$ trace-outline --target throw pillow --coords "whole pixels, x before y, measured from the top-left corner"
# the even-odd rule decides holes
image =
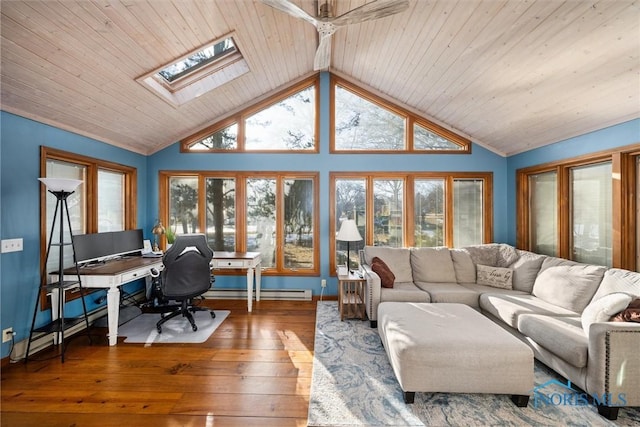
[[[582,313],[581,317],[582,327],[588,338],[591,324],[596,323],[609,321],[611,317],[623,310],[628,306],[632,299],[630,295],[623,293],[612,293],[589,303]]]
[[[477,272],[477,284],[489,286],[504,289],[512,289],[512,280],[513,270],[509,268],[504,268],[488,266],[480,264],[476,266]]]
[[[380,278],[381,282],[381,286],[387,288],[393,288],[394,283],[395,279],[395,275],[391,271],[384,261],[377,257],[374,257],[372,260],[371,268]]]
[[[640,323],[640,298],[637,298],[629,303],[628,307],[611,318],[611,321],[622,322],[636,322]]]

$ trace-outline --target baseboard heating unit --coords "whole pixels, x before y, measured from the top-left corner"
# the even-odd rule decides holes
[[[312,291],[309,289],[261,289],[260,294],[260,299],[269,300],[289,300],[312,301]],[[221,288],[207,291],[204,295],[205,298],[226,299],[247,299],[247,289],[230,289]],[[255,297],[255,290],[254,292],[254,299]]]

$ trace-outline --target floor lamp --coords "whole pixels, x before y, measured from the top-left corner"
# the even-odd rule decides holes
[[[75,253],[73,249],[72,230],[67,199],[83,181],[75,179],[53,178],[37,178],[47,187],[47,191],[56,197],[56,202],[42,275],[42,287],[52,294],[52,318],[57,318],[49,325],[42,328],[35,328],[39,295],[37,296],[30,335],[25,356],[25,363],[28,359],[30,347],[34,331],[45,332],[55,332],[57,343],[61,345],[61,360],[64,364],[64,336],[65,328],[73,325],[65,318],[64,311],[65,297],[64,292],[69,287],[77,285],[80,291],[80,298],[82,302],[85,325],[90,341],[88,318],[84,295],[77,264],[75,264]],[[57,282],[47,285],[47,263],[52,245],[59,248],[58,270],[57,272],[58,278]],[[67,282],[64,277],[64,248],[67,244],[71,246],[74,258],[77,280]],[[53,244],[53,237],[57,219],[58,220],[59,238],[57,243]],[[68,240],[65,240],[65,221],[68,227],[69,233]]]
[[[351,271],[350,266],[350,242],[361,241],[363,240],[358,230],[355,220],[351,219],[347,219],[342,221],[340,228],[336,237],[336,241],[343,241],[347,242],[347,269],[349,273]]]

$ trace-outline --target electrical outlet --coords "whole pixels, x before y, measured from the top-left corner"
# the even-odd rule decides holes
[[[15,239],[5,239],[1,241],[1,252],[4,253],[22,251],[23,249],[23,239],[21,238],[17,238]]]
[[[13,328],[7,328],[2,331],[2,342],[4,343],[12,340],[13,334]]]
[[[326,287],[327,283],[326,279],[322,279],[321,282],[321,287],[324,288]]]

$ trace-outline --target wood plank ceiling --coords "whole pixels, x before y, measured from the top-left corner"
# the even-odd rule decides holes
[[[304,20],[295,19],[256,0],[112,0],[50,1],[3,1],[1,7],[1,106],[4,110],[144,154],[153,153],[287,85],[313,74],[313,58],[318,41],[316,29]],[[640,117],[640,5],[637,1],[517,0],[411,0],[409,10],[390,17],[340,28],[334,35],[331,71],[454,130],[502,155],[514,154],[625,121]],[[232,32],[250,68],[250,72],[175,109],[138,83],[135,79],[210,41]],[[337,16],[369,1],[363,0],[334,0]],[[312,15],[319,5],[311,0],[290,0]]]

